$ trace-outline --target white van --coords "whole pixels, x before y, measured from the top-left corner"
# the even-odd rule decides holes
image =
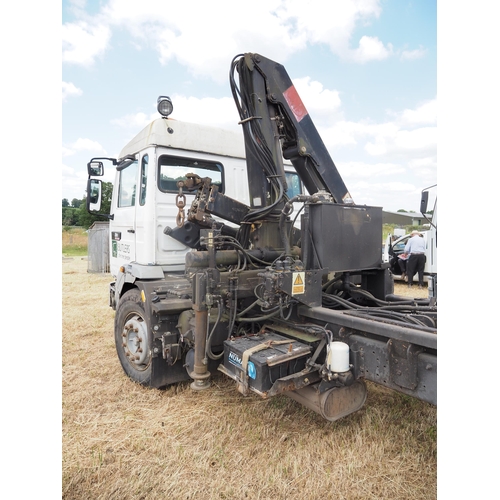
[[[401,270],[398,263],[398,256],[403,253],[407,242],[411,236],[411,234],[405,234],[391,243],[392,235],[388,235],[384,246],[383,261],[390,263],[390,268],[395,280],[401,280]],[[419,231],[426,243],[426,261],[424,271],[424,281],[427,281],[427,276],[437,272],[437,265],[434,236],[433,232],[429,230]]]

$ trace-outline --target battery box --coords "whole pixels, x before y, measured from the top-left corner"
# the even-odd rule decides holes
[[[224,341],[224,358],[223,367],[218,368],[239,383],[241,393],[246,394],[248,389],[265,396],[276,380],[303,370],[307,359],[311,351],[311,346],[274,333],[261,333],[254,335],[249,335]]]

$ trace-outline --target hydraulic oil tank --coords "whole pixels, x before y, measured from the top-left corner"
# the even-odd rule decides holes
[[[331,272],[351,271],[355,270],[380,268],[382,260],[382,207],[344,205],[332,203],[308,204],[308,215],[302,219],[302,237],[303,261],[307,269],[327,269]]]

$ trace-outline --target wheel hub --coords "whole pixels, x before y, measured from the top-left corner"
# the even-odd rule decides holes
[[[146,324],[143,318],[136,314],[134,314],[127,319],[122,332],[124,350],[129,362],[135,365],[137,369],[141,369],[146,368],[149,363],[149,349],[148,334]]]

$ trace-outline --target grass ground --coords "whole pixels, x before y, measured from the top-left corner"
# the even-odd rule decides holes
[[[216,377],[208,391],[193,392],[185,382],[163,391],[147,389],[132,382],[124,375],[115,352],[113,336],[113,312],[108,305],[109,274],[87,274],[87,262],[80,257],[62,261],[62,349],[63,355],[62,378],[62,497],[67,500],[79,499],[154,500],[161,498],[177,499],[286,500],[436,499],[437,478],[436,407],[371,384],[366,404],[361,410],[332,424],[284,395],[265,401],[254,395],[245,398],[238,393],[233,382],[222,375]]]
[[[87,255],[88,243],[88,236],[86,231],[80,227],[65,227],[62,232],[62,253],[64,257],[77,256],[83,256]]]

